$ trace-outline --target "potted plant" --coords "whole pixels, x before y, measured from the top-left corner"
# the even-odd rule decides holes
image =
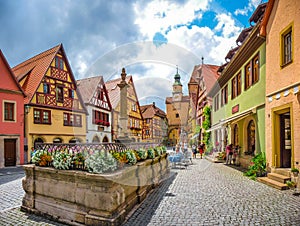
[[[296,185],[297,184],[293,181],[286,181],[286,185],[291,189],[295,189]]]
[[[292,172],[294,177],[298,177],[299,171],[300,170],[296,168],[292,168],[291,171]]]

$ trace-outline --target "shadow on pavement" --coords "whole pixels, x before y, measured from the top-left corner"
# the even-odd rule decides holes
[[[174,195],[167,192],[170,186],[174,180],[176,178],[177,174],[176,172],[170,172],[169,177],[168,177],[157,187],[149,194],[148,195],[142,203],[135,208],[134,209],[129,215],[126,221],[122,224],[123,226],[142,225],[147,225],[151,220],[151,219],[163,198],[166,196],[174,196]]]
[[[2,185],[6,183],[8,183],[17,179],[23,178],[25,175],[24,171],[22,166],[18,166],[16,167],[9,167],[1,168],[0,171],[0,185]]]

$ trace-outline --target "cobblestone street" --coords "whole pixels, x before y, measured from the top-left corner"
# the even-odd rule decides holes
[[[141,203],[132,213],[124,225],[128,226],[143,225],[277,225],[300,225],[300,197],[294,196],[292,191],[281,191],[251,180],[246,177],[239,171],[223,164],[212,163],[206,160],[197,159],[186,169],[172,169],[170,176]],[[63,225],[41,217],[21,212],[19,208],[24,193],[22,189],[21,180],[23,174],[18,173],[10,175],[0,175],[0,191],[1,195],[0,202],[0,225]]]

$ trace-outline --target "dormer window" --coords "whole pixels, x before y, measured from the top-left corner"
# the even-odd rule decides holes
[[[45,94],[49,94],[50,92],[49,84],[45,83],[43,85],[43,91]]]
[[[55,58],[55,67],[61,70],[65,69],[64,68],[64,64],[63,59],[57,56]]]

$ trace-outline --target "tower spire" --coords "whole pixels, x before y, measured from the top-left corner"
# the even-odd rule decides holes
[[[180,81],[180,76],[178,72],[178,65],[176,65],[176,73],[174,77],[174,81],[175,79],[174,84],[175,85],[182,85]]]

